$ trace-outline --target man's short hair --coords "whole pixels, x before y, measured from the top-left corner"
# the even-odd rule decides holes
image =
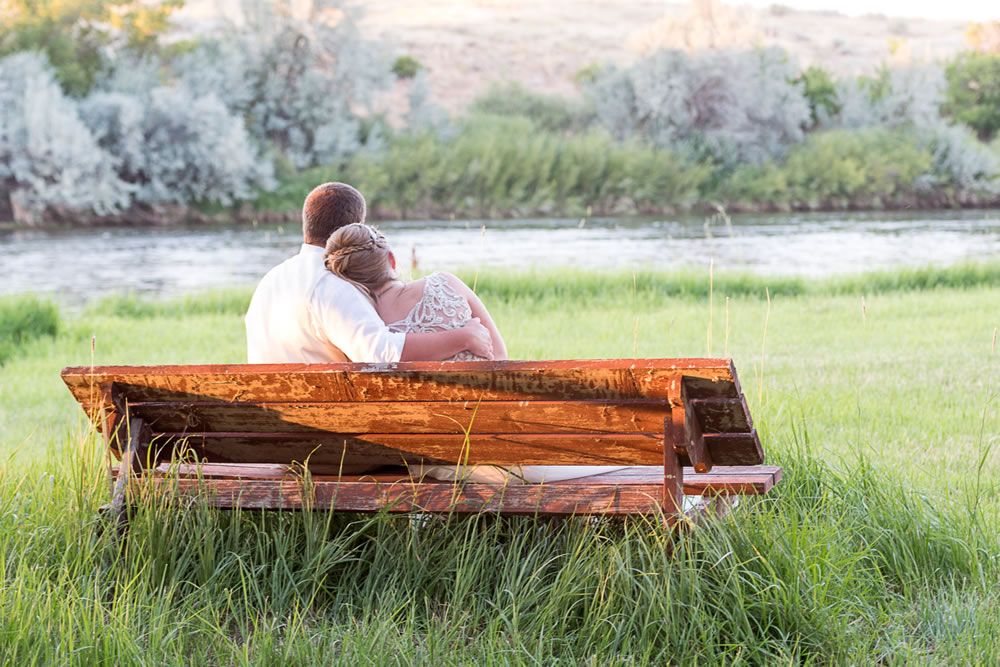
[[[303,237],[305,242],[310,244],[325,245],[327,240],[336,230],[353,223],[364,223],[366,216],[366,202],[360,192],[350,185],[337,182],[320,184],[310,192],[303,205]]]

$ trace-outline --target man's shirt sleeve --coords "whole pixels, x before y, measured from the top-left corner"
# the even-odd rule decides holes
[[[354,286],[330,276],[321,280],[314,291],[311,303],[317,334],[326,338],[354,362],[396,362],[400,360],[405,342],[405,333],[392,332],[380,318],[372,305]]]

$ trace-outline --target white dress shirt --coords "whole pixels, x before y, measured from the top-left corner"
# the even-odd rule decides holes
[[[256,288],[245,318],[249,363],[319,363],[350,360],[357,362],[396,362],[400,360],[406,334],[391,332],[379,317],[370,301],[354,286],[329,272],[323,262],[324,248],[303,243],[299,253],[269,271]]]

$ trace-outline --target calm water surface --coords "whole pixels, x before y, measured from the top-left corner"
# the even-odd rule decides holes
[[[598,269],[707,267],[713,261],[717,270],[748,270],[760,273],[821,276],[911,265],[945,265],[968,259],[1000,259],[1000,211],[733,216],[731,225],[703,218],[651,219],[535,219],[500,221],[410,221],[381,223],[407,274],[414,254],[420,271],[474,267],[544,268],[567,265]],[[113,293],[129,292],[169,296],[211,287],[254,284],[266,270],[297,251],[302,237],[295,226],[240,226],[90,229],[70,231],[0,231],[0,294],[31,292],[46,294],[70,305]]]

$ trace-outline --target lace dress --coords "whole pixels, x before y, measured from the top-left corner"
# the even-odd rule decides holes
[[[406,333],[427,333],[462,327],[473,316],[468,301],[454,290],[445,275],[436,272],[426,278],[422,297],[405,318],[389,325],[390,331]],[[468,466],[430,466],[422,468],[422,473],[438,479],[450,481],[458,479],[477,482],[504,483],[538,483],[583,477],[618,470],[625,466],[515,466],[511,469],[492,465],[472,465]],[[484,359],[466,350],[448,359],[447,361],[475,361]]]
[[[388,325],[391,331],[406,333],[428,333],[459,328],[465,325],[473,316],[468,301],[453,288],[444,274],[436,273],[426,277],[422,297],[404,319]],[[477,361],[485,359],[465,350],[445,361]]]

